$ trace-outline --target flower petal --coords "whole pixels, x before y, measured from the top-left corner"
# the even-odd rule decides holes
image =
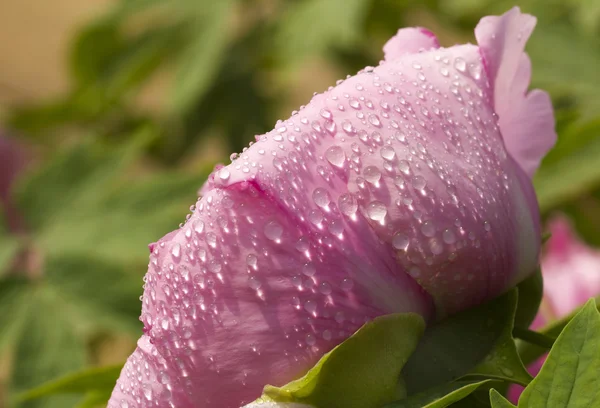
[[[319,237],[288,213],[287,209],[250,181],[213,189],[200,200],[194,213],[182,229],[167,236],[152,246],[149,270],[146,277],[142,316],[145,334],[123,372],[112,397],[110,408],[125,403],[130,406],[163,407],[166,402],[156,397],[163,394],[176,407],[212,406],[235,408],[258,398],[265,384],[282,385],[302,375],[323,355],[369,320],[391,309],[431,316],[430,298],[407,275],[395,274],[394,258],[383,245],[370,252],[360,248],[321,244]],[[386,303],[373,296],[387,290],[392,303]],[[370,268],[377,270],[370,280],[365,280],[364,270]],[[148,389],[156,398],[144,399]],[[382,290],[373,290],[372,285],[380,286]],[[142,370],[142,378],[133,374]]]
[[[421,27],[416,27],[414,28],[405,28],[399,29],[396,35],[386,42],[383,48],[385,57],[385,59],[389,61],[400,57],[406,54],[412,54],[439,48],[439,43],[435,35],[430,31]]]
[[[475,33],[493,89],[494,108],[499,117],[499,123],[507,150],[527,174],[532,178],[542,158],[554,144],[557,138],[554,127],[554,119],[551,101],[547,93],[537,90],[527,94],[531,71],[529,60],[524,52],[525,45],[536,23],[535,17],[521,13],[517,6],[501,16],[489,16],[482,19],[476,28]]]

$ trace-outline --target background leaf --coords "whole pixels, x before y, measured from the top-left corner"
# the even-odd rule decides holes
[[[41,288],[29,294],[27,308],[28,316],[22,328],[19,340],[16,344],[15,359],[16,363],[13,368],[12,379],[12,386],[18,393],[61,375],[83,367],[85,363],[85,345],[75,331],[70,321],[70,316],[64,308],[60,308],[55,298],[56,294],[47,289]],[[25,402],[17,406],[24,408],[42,407],[46,408],[70,406],[78,397],[69,396],[65,397],[59,396],[40,401]]]
[[[60,394],[77,394],[90,393],[95,396],[99,395],[103,395],[111,392],[120,374],[123,364],[97,368],[91,368],[67,375],[58,379],[53,380],[27,392],[20,397],[24,400],[35,399],[51,395]],[[96,401],[98,397],[91,397],[87,399]]]

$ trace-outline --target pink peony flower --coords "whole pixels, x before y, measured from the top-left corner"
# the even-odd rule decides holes
[[[532,325],[532,329],[538,329],[553,321],[567,316],[577,308],[584,305],[590,298],[600,295],[600,251],[591,248],[578,240],[566,219],[562,218],[556,218],[550,224],[549,229],[552,234],[541,262],[542,271],[544,279],[544,294],[540,310]],[[544,356],[528,367],[529,372],[534,376],[538,374],[547,356]],[[516,386],[510,387],[509,394],[510,400],[516,403],[524,387]]]
[[[25,156],[23,150],[11,139],[5,136],[0,131],[0,217],[4,217],[9,229],[13,231],[20,229],[21,223],[16,209],[10,197],[10,193],[15,180],[20,171],[25,167]]]
[[[114,391],[108,407],[211,407],[236,408],[259,397],[264,384],[282,385],[300,376],[323,355],[373,317],[394,312],[416,312],[429,321],[482,302],[507,290],[536,269],[540,242],[539,213],[530,177],[555,139],[550,98],[542,91],[527,92],[531,67],[523,49],[536,21],[516,8],[501,17],[485,17],[475,30],[478,44],[440,48],[434,34],[422,28],[401,29],[384,47],[385,59],[377,68],[369,67],[312,100],[255,142],[230,164],[212,173],[194,210],[184,226],[151,245],[149,270],[146,276],[141,319],[146,327],[135,352],[128,360]]]

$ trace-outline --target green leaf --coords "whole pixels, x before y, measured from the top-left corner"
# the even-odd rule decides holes
[[[3,351],[8,344],[13,343],[19,332],[27,312],[28,305],[26,280],[14,277],[5,277],[0,280],[0,351]]]
[[[536,317],[543,297],[543,277],[540,269],[538,268],[535,273],[523,281],[517,286],[518,290],[518,302],[515,314],[514,325],[515,327],[528,328]]]
[[[303,61],[308,56],[330,51],[332,47],[349,47],[359,41],[362,31],[363,21],[369,7],[370,2],[366,0],[307,0],[291,5],[283,17],[276,33],[275,41],[279,54],[284,61],[289,62]]]
[[[3,273],[10,267],[14,258],[18,252],[21,247],[21,244],[17,236],[7,234],[0,231],[0,277],[2,277]]]
[[[420,316],[413,314],[394,314],[377,318],[366,324],[352,336],[328,353],[302,378],[281,387],[265,386],[264,393],[268,399],[280,402],[296,402],[308,404],[321,408],[378,408],[384,404],[406,396],[402,386],[398,382],[400,372],[404,364],[415,348],[424,330],[424,321]]]
[[[600,168],[597,164],[597,159],[600,155],[600,119],[595,121],[582,124],[576,124],[571,127],[559,137],[559,142],[556,147],[544,162],[534,178],[534,183],[541,210],[545,212],[568,200],[573,198],[600,185]]]
[[[492,408],[517,408],[505,398],[499,392],[494,389],[490,389],[490,400]]]
[[[600,315],[593,300],[590,300],[585,306],[566,326],[555,343],[539,373],[529,386],[525,388],[519,400],[519,407],[571,407],[575,408],[595,406],[600,398],[600,334]]]
[[[101,259],[83,255],[63,255],[48,258],[45,269],[45,281],[58,295],[65,308],[71,309],[76,321],[85,323],[85,326],[90,326],[95,329],[101,327],[127,332],[137,336],[142,328],[138,319],[140,306],[139,296],[142,292],[142,279],[141,275],[131,273],[123,266],[107,262]]]
[[[40,229],[55,222],[56,218],[61,217],[67,219],[71,217],[91,203],[97,200],[100,195],[105,193],[107,184],[114,183],[115,178],[122,172],[125,166],[131,164],[141,151],[141,147],[146,143],[148,135],[142,134],[135,138],[133,142],[118,150],[102,148],[90,142],[83,143],[57,155],[47,164],[29,177],[22,177],[15,193],[15,198],[19,209],[25,218],[28,227],[32,229]]]
[[[21,396],[22,400],[36,399],[51,395],[69,393],[83,394],[84,393],[110,393],[114,387],[117,380],[120,374],[123,364],[96,368],[90,368],[67,375],[58,379],[53,380],[27,392]]]
[[[526,385],[530,382],[532,378],[520,359],[513,337],[513,326],[518,300],[518,290],[515,289],[508,294],[509,300],[509,306],[505,312],[506,318],[501,335],[497,340],[493,348],[483,361],[467,374],[469,376],[480,376]]]
[[[82,401],[80,401],[76,408],[102,408],[106,407],[112,393],[112,387],[111,390],[98,392],[91,392],[87,394]]]
[[[528,365],[536,360],[541,356],[547,352],[547,349],[539,346],[535,344],[518,341],[517,344],[519,353],[521,356],[523,362]],[[583,308],[577,308],[575,311],[561,319],[552,322],[540,330],[540,333],[551,338],[557,338],[566,326]],[[600,296],[595,299],[598,311],[600,311]]]
[[[231,13],[233,4],[233,0],[221,0],[217,2],[202,3],[202,15],[198,15],[198,21],[191,21],[190,34],[191,42],[180,57],[179,69],[173,86],[172,105],[175,113],[185,113],[199,100],[208,89],[212,81],[217,74],[225,55],[229,40],[229,32],[227,24]]]
[[[455,380],[466,375],[499,378],[514,382],[527,383],[530,378],[520,362],[511,334],[517,299],[516,289],[513,291],[487,303],[457,314],[427,328],[417,348],[406,364],[402,372],[409,396]]]
[[[396,402],[387,405],[383,408],[444,408],[467,397],[481,386],[491,384],[492,380],[485,380],[483,381],[459,381],[446,384]]]
[[[168,232],[176,228],[183,219],[182,215],[196,198],[197,189],[205,179],[205,175],[186,175],[166,172],[159,175],[139,180],[134,184],[125,184],[111,190],[104,190],[103,195],[96,197],[93,202],[89,201],[86,206],[73,208],[69,217],[61,217],[48,227],[38,236],[39,244],[51,254],[79,253],[109,261],[121,263],[146,262],[148,255],[147,244],[160,238]]]
[[[82,368],[85,362],[85,345],[75,331],[71,319],[59,305],[54,293],[43,287],[32,291],[29,295],[28,315],[22,328],[14,357],[15,362],[11,378],[13,390],[19,393],[72,371]],[[58,396],[42,400],[26,402],[19,404],[19,408],[32,408],[36,407],[51,408],[62,408],[73,405],[77,398],[72,396]]]

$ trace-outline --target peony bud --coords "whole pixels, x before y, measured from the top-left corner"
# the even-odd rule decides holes
[[[384,46],[385,60],[376,68],[367,68],[325,93],[315,96],[308,105],[261,137],[229,165],[216,170],[202,190],[203,194],[187,224],[152,245],[143,301],[144,335],[124,368],[108,407],[210,407],[237,408],[258,398],[265,384],[282,385],[302,375],[323,355],[373,317],[396,312],[415,312],[430,321],[491,299],[512,287],[536,270],[540,241],[539,213],[530,177],[555,138],[552,107],[548,95],[540,91],[527,92],[531,67],[523,49],[536,21],[515,8],[501,17],[485,17],[475,30],[478,44],[441,48],[432,33],[420,28],[403,29]]]

